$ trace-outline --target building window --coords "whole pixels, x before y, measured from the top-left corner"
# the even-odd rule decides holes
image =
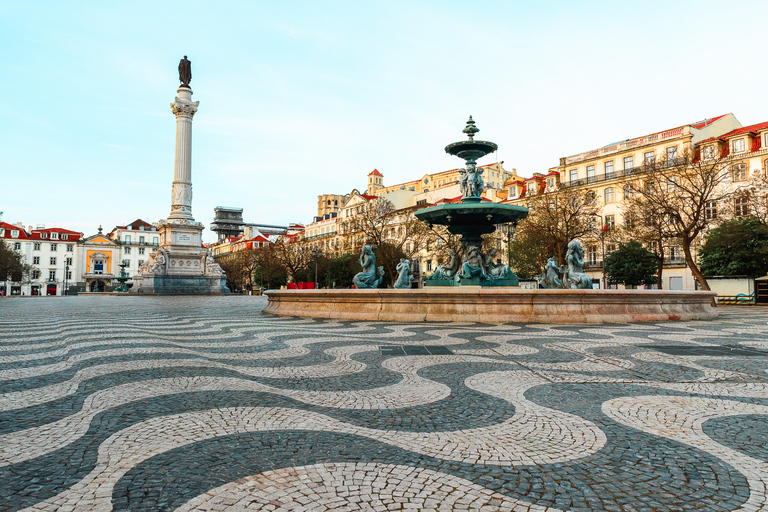
[[[644,152],[644,164],[648,165],[652,165],[655,161],[655,151]]]
[[[713,220],[717,218],[717,201],[707,201],[705,205],[705,220]]]
[[[51,281],[56,281],[56,270],[49,270],[49,276],[48,280]]]
[[[33,263],[34,265],[38,265],[40,262],[40,257],[38,256],[34,256],[33,259]]]
[[[122,262],[123,265],[129,266],[130,264],[130,260],[128,259],[123,259]]]
[[[745,140],[746,139],[743,138],[735,140],[732,143],[732,152],[734,153],[743,152],[745,149]]]
[[[13,238],[17,238],[19,235],[19,230],[12,230],[11,233],[11,237]]]
[[[124,241],[126,244],[130,244],[131,242],[131,236],[129,235],[125,235]]]
[[[143,248],[139,248],[138,251],[139,255],[144,255],[145,253],[145,249]]]
[[[627,229],[631,229],[635,228],[636,224],[636,215],[632,212],[626,212],[624,215],[624,227]]]
[[[48,238],[48,234],[46,233],[41,233],[40,235],[41,239],[45,239]]]
[[[72,278],[72,271],[66,271],[66,278],[67,280],[71,280]]]
[[[50,257],[50,265],[55,265],[56,263],[56,257]]]
[[[41,272],[38,270],[33,270],[31,274],[31,276],[33,280],[37,280],[40,279]]]
[[[597,246],[593,245],[588,245],[586,249],[587,257],[587,263],[592,265],[596,264],[597,260]]]
[[[614,161],[612,160],[604,163],[604,171],[607,179],[608,178],[612,175],[612,174],[614,170]]]
[[[670,147],[666,148],[666,165],[668,166],[672,166],[676,164],[677,158],[677,146],[673,146],[675,147]]]
[[[153,237],[153,244],[154,246],[158,246],[158,237]]]
[[[606,204],[614,202],[615,198],[614,189],[613,187],[609,187],[605,189],[604,194],[605,202]]]
[[[633,163],[633,156],[627,156],[629,157],[624,157],[623,160],[624,170],[628,170],[633,168],[634,164]]]
[[[66,244],[66,251],[69,252],[73,252],[74,244]]]
[[[427,271],[431,271],[432,269],[432,261],[428,259],[426,263]]]
[[[145,238],[144,236],[140,236],[139,239],[139,243],[140,245],[144,245],[145,243]]]
[[[592,182],[594,181],[595,173],[595,165],[591,165],[586,167],[587,177],[588,182]]]
[[[51,239],[58,239],[58,233],[56,232],[52,232],[51,235]]]
[[[62,234],[61,236],[61,240],[66,240],[68,239],[68,235],[66,234]]]
[[[131,248],[129,247],[125,247],[124,250],[124,254],[130,254],[131,252]]]
[[[59,245],[55,243],[51,243],[50,246],[50,251],[57,251],[57,246]]]
[[[744,194],[734,197],[734,215],[738,217],[744,216],[748,215],[749,205],[748,196]]]
[[[607,230],[611,230],[615,228],[615,214],[605,215],[605,224],[604,224],[607,229]]]
[[[743,181],[747,180],[747,167],[745,163],[740,163],[732,166],[732,177],[733,181]]]
[[[33,250],[38,251],[41,249],[41,244],[39,243],[34,243],[33,246]]]
[[[634,196],[634,187],[630,184],[625,184],[623,188],[624,199],[627,200],[632,199]]]
[[[578,171],[577,169],[573,169],[569,171],[569,180],[570,182],[574,182],[577,181],[578,177]]]
[[[585,197],[585,203],[588,205],[594,205],[595,203],[596,198],[596,194],[594,190],[590,190],[586,192]]]
[[[67,257],[69,258],[66,258],[65,263],[66,261],[66,265],[72,265],[73,260],[72,259],[72,258]]]
[[[21,243],[17,242],[15,242],[14,245],[14,250],[19,251],[21,250]]]
[[[549,189],[553,189],[555,186],[555,178],[553,177],[549,177],[551,178],[547,178],[546,182],[547,186]]]
[[[675,191],[677,188],[678,183],[677,182],[677,177],[669,177],[667,180],[667,193],[671,193]]]
[[[714,145],[708,145],[703,149],[702,154],[702,158],[706,160],[714,159],[715,157],[715,149]]]

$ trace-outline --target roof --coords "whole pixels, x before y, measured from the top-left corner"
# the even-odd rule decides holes
[[[369,176],[373,175],[378,176],[384,176],[376,169],[375,169],[370,173],[368,174]]]
[[[46,229],[37,229],[33,230],[30,234],[29,239],[36,240],[40,240],[44,239],[48,241],[52,240],[49,235],[52,233],[56,233],[63,234],[67,235],[66,241],[75,241],[79,239],[83,236],[83,233],[75,231],[65,229],[61,228],[48,228]],[[43,239],[42,234],[48,235]],[[59,237],[59,241],[63,238]]]
[[[768,122],[764,122],[755,124],[738,128],[717,137],[711,137],[707,139],[700,141],[699,144],[710,141],[715,140],[722,140],[724,141],[729,138],[747,133],[755,133],[764,129],[768,129]]]
[[[704,120],[696,123],[692,123],[691,125],[692,127],[697,129],[701,129],[724,117],[729,114],[726,114]]]
[[[11,233],[12,230],[18,230],[19,232],[18,237],[12,239],[28,239],[29,237],[27,233],[24,228],[19,226],[0,221],[0,227],[6,230],[3,238],[8,238],[8,239],[12,238]]]
[[[379,197],[377,196],[368,195],[364,194],[360,194],[360,196],[368,200],[376,199]]]

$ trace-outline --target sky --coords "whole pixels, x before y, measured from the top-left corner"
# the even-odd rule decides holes
[[[768,4],[765,0],[604,2],[429,1],[337,2],[333,1],[163,2],[69,2],[0,0],[0,201],[2,221],[71,229],[93,235],[101,224],[106,231],[139,218],[153,223],[169,215],[175,150],[175,118],[170,108],[179,84],[177,66],[184,54],[191,60],[193,100],[201,102],[193,123],[192,150],[193,216],[205,225],[204,241],[216,240],[209,228],[216,206],[243,207],[245,222],[282,225],[312,222],[319,194],[343,194],[367,188],[367,174],[377,168],[389,186],[458,167],[461,161],[444,153],[445,145],[466,138],[461,132],[471,114],[481,131],[476,138],[496,142],[500,149],[479,163],[498,161],[525,177],[558,165],[558,158],[730,112],[744,125],[767,121],[765,43]]]

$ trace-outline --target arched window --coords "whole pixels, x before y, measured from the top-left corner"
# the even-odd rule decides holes
[[[606,204],[614,202],[615,198],[614,192],[614,188],[612,187],[607,187],[604,191],[604,200]]]
[[[627,200],[632,199],[634,196],[634,187],[630,184],[625,184],[623,189],[624,199]]]

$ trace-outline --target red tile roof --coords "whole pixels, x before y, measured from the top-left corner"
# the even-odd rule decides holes
[[[45,229],[40,229],[32,230],[28,239],[35,240],[44,240],[48,241],[55,240],[63,240],[67,242],[79,240],[83,235],[83,233],[78,232],[61,228],[49,228]],[[49,234],[54,232],[57,233],[67,235],[66,239],[62,239],[60,235],[58,239],[52,239]],[[43,239],[42,234],[48,235]]]
[[[726,116],[728,114],[726,114],[712,118],[706,119],[702,121],[696,123],[692,123],[691,125],[692,127],[697,129],[701,129],[722,118]]]
[[[359,195],[365,199],[370,200],[378,198],[376,197],[378,196],[374,196],[363,194],[361,194]]]
[[[747,133],[755,133],[762,130],[768,128],[768,122],[764,122],[735,129],[720,136],[716,137],[711,137],[707,139],[700,141],[699,144],[710,141],[715,140],[720,140],[724,141],[730,138]]]
[[[377,169],[374,169],[370,174],[369,172],[369,176],[372,175],[380,176],[384,177],[383,176]]]
[[[0,228],[6,229],[3,238],[10,239],[16,239],[20,240],[25,239],[30,239],[23,227],[18,226],[0,221]],[[11,230],[18,230],[19,232],[18,237],[14,238],[11,237]]]

